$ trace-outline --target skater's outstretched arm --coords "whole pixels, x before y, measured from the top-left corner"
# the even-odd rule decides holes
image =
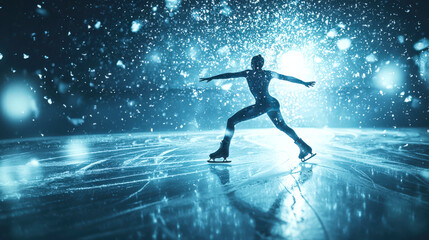
[[[315,81],[305,82],[294,77],[283,75],[272,71],[271,74],[273,78],[276,78],[282,80],[288,81],[294,83],[301,84],[307,87],[313,87],[315,85]]]
[[[226,79],[233,78],[246,77],[247,73],[247,71],[241,71],[243,72],[227,73],[221,74],[214,76],[206,78],[200,78],[200,82],[206,81],[209,82],[215,79]]]

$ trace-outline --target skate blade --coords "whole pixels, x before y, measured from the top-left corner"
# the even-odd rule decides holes
[[[302,161],[300,162],[305,162],[315,156],[316,156],[317,153],[313,153],[315,154],[311,154],[308,158],[304,158],[300,159]]]
[[[231,161],[229,160],[220,160],[216,161],[215,159],[210,159],[206,161],[209,163],[231,163]]]

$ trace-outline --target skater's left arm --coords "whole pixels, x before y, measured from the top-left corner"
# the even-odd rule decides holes
[[[227,73],[221,74],[214,76],[206,78],[200,78],[200,82],[206,81],[209,82],[215,79],[226,79],[233,78],[246,77],[247,71],[243,71],[241,72]]]
[[[294,77],[283,75],[275,72],[271,72],[272,77],[275,78],[282,80],[288,81],[294,83],[301,84],[307,87],[313,87],[315,85],[315,81],[306,82],[298,79]]]

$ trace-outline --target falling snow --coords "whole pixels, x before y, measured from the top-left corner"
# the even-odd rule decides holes
[[[426,38],[422,38],[424,39],[421,39],[417,42],[414,44],[414,48],[416,51],[420,51],[429,47],[429,40]]]
[[[366,61],[371,63],[372,62],[376,62],[378,60],[375,54],[372,53],[370,54],[367,56],[366,56],[365,60],[366,58]]]
[[[137,131],[222,129],[230,116],[240,109],[254,103],[246,82],[242,79],[221,80],[200,84],[199,78],[227,72],[243,71],[250,68],[250,57],[260,54],[266,59],[264,68],[307,81],[316,81],[316,88],[308,89],[301,86],[276,80],[271,83],[269,92],[280,101],[285,118],[293,126],[333,127],[422,126],[429,121],[427,112],[429,81],[429,46],[423,8],[416,3],[393,2],[388,4],[381,0],[353,5],[331,0],[321,2],[303,1],[279,2],[249,1],[244,3],[233,1],[197,1],[165,0],[160,2],[142,1],[120,1],[112,3],[39,3],[8,17],[16,21],[10,27],[17,33],[0,47],[0,66],[6,80],[4,86],[16,81],[31,89],[31,100],[24,98],[25,106],[35,105],[41,114],[36,118],[34,114],[25,114],[9,121],[31,122],[36,126],[28,131],[39,136],[39,127],[52,125],[56,122],[70,122],[66,116],[77,118],[86,116],[84,123],[71,127],[67,124],[56,130],[65,133],[101,131],[123,132],[133,129]],[[272,127],[265,119],[259,118],[247,123],[243,123],[243,127]],[[23,133],[10,130],[9,136]]]
[[[351,46],[351,40],[347,38],[342,38],[337,41],[337,45],[340,50],[346,50],[350,48]]]
[[[369,1],[307,0],[275,1],[252,0],[66,1],[9,1],[0,3],[0,135],[0,177],[2,207],[0,225],[7,227],[1,237],[53,239],[60,232],[67,239],[84,238],[223,239],[282,238],[297,239],[401,238],[420,239],[427,233],[428,198],[427,143],[429,129],[429,29],[427,0],[403,1],[373,0]],[[299,164],[298,149],[288,137],[277,130],[266,115],[239,124],[231,153],[235,164],[221,169],[206,167],[205,157],[218,143],[229,118],[239,110],[255,103],[245,78],[214,80],[207,83],[199,80],[218,74],[240,72],[251,69],[251,58],[260,53],[265,59],[264,69],[316,83],[312,88],[277,79],[270,82],[269,93],[279,101],[284,120],[319,152],[313,162]]]
[[[126,67],[124,63],[123,64],[122,60],[118,60],[116,64],[116,66],[117,66],[123,69],[126,69]]]
[[[131,27],[131,31],[135,33],[139,31],[142,27],[143,23],[139,20],[134,20],[132,23]]]
[[[101,26],[101,22],[99,21],[98,20],[94,26],[94,28],[99,29]]]

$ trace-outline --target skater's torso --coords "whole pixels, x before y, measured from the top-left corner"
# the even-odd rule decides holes
[[[269,84],[272,78],[271,73],[270,71],[261,70],[257,71],[253,70],[248,70],[246,76],[247,74],[246,79],[250,90],[256,101],[256,104],[264,104],[269,103],[271,106],[271,103],[276,102],[278,104],[277,100],[270,95],[268,91]]]

